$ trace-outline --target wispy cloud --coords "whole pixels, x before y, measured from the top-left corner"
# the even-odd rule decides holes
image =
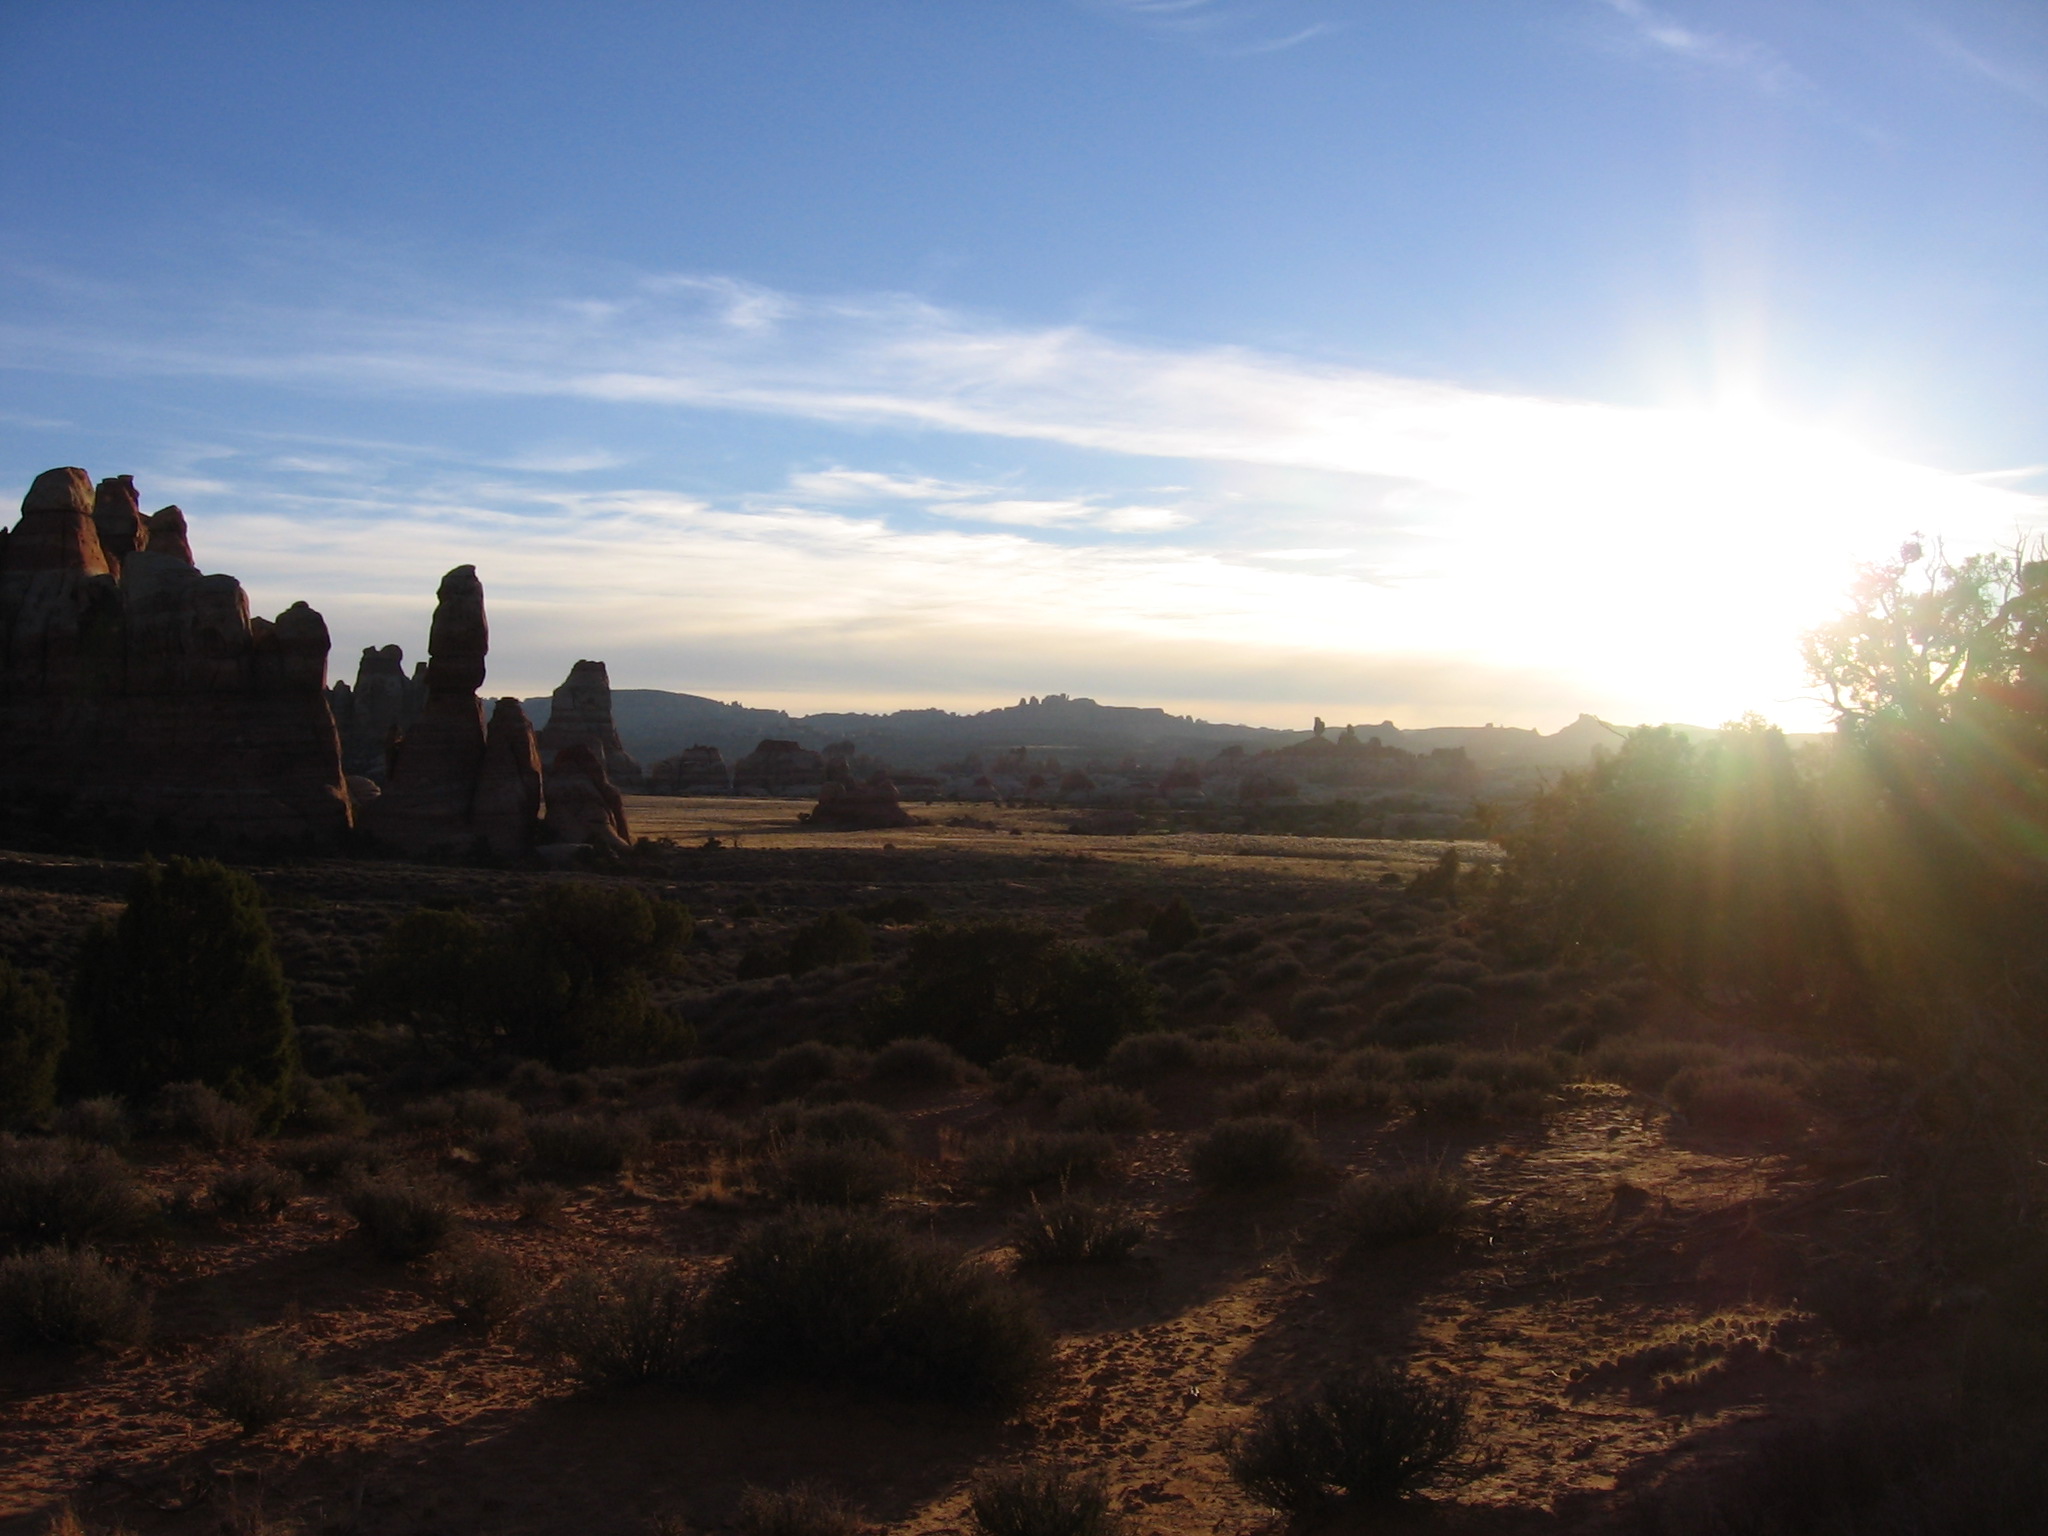
[[[1111,499],[1092,495],[1053,499],[1016,496],[1013,489],[921,476],[905,476],[835,467],[829,470],[796,472],[789,477],[788,490],[800,498],[836,503],[880,500],[916,504],[938,517],[1019,527],[1050,528],[1087,525],[1110,532],[1129,533],[1159,532],[1187,524],[1191,515],[1179,507],[1120,504]]]
[[[1913,30],[1927,41],[1937,53],[1966,72],[2040,108],[2048,108],[2048,69],[2038,57],[2027,63],[2011,57],[1997,58],[1980,48],[1967,44],[1950,29],[1924,17],[1913,23]]]
[[[1087,7],[1203,47],[1210,52],[1242,57],[1281,52],[1344,29],[1344,20],[1325,14],[1313,20],[1303,20],[1305,15],[1332,9],[1331,0],[1321,0],[1321,4],[1304,4],[1302,0],[1082,0]]]
[[[1604,7],[1627,22],[1632,36],[1641,44],[1679,58],[1739,75],[1765,91],[1775,94],[1813,93],[1814,84],[1789,63],[1778,51],[1754,39],[1699,29],[1639,0],[1598,0]]]
[[[396,615],[424,626],[424,596],[440,566],[477,561],[503,614],[500,667],[526,686],[548,681],[545,653],[602,650],[639,683],[719,690],[853,670],[942,693],[974,682],[1014,696],[1018,657],[1082,678],[1160,676],[1177,655],[1181,698],[1215,698],[1220,676],[1389,677],[1396,656],[1418,677],[1519,675],[1523,701],[1577,696],[1581,708],[1719,718],[1796,694],[1796,631],[1824,616],[1851,560],[1917,526],[1998,543],[2042,504],[2005,486],[1900,463],[1825,432],[1765,417],[1648,409],[1494,392],[1235,348],[1161,347],[1076,326],[1015,326],[898,296],[805,297],[683,276],[492,307],[403,293],[359,314],[228,303],[170,326],[138,313],[78,326],[16,325],[0,339],[20,366],[444,402],[561,401],[616,420],[618,441],[649,443],[685,413],[722,412],[899,434],[868,463],[793,452],[801,468],[724,497],[620,481],[639,455],[569,478],[577,449],[512,460],[392,447],[373,473],[362,450],[265,440],[189,447],[156,468],[194,516],[203,561],[244,574],[262,604],[320,598],[346,647],[393,638]],[[979,461],[1034,442],[1100,456],[1096,484],[1052,484],[1023,470],[961,474],[934,466],[933,442],[968,444]],[[1386,691],[1348,696],[1363,719],[1415,708]],[[1169,480],[1195,489],[1112,494],[1099,486]],[[1486,713],[1526,720],[1537,705],[1496,699]],[[305,483],[281,486],[271,470],[289,456]]]

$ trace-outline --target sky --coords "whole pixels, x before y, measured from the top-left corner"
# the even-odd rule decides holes
[[[1954,551],[2012,545],[2048,518],[2048,7],[2026,0],[807,0],[225,4],[0,2],[0,483],[64,464],[136,476],[146,506],[182,505],[201,567],[241,577],[258,613],[307,599],[328,618],[337,677],[372,643],[421,656],[439,574],[474,563],[489,596],[492,692],[544,693],[582,656],[606,659],[614,682],[804,710],[990,706],[1054,692],[1272,726],[1341,721],[1560,727],[1584,710],[1618,721],[1822,720],[1796,655],[1799,632],[1834,613],[1855,567],[1919,533]]]

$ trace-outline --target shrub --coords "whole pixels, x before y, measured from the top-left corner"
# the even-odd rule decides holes
[[[466,1090],[453,1095],[449,1102],[451,1122],[455,1127],[468,1132],[482,1134],[516,1132],[523,1126],[524,1114],[519,1105],[502,1094],[486,1090]]]
[[[570,1273],[536,1311],[531,1332],[541,1352],[562,1359],[577,1380],[590,1389],[678,1383],[691,1373],[696,1294],[672,1263],[648,1256],[608,1272],[586,1270]]]
[[[1345,1053],[1333,1066],[1333,1070],[1344,1075],[1375,1081],[1391,1081],[1403,1075],[1406,1059],[1399,1053],[1380,1047],[1370,1046]]]
[[[536,1118],[528,1127],[528,1139],[536,1158],[550,1167],[584,1174],[615,1174],[646,1150],[646,1136],[637,1121],[610,1119],[568,1111]]]
[[[1769,1077],[1748,1074],[1728,1067],[1690,1067],[1679,1071],[1666,1086],[1666,1093],[1688,1118],[1702,1124],[1767,1131],[1783,1131],[1795,1128],[1807,1117],[1805,1107],[1796,1093],[1782,1081]]]
[[[1678,1073],[1689,1068],[1703,1069],[1721,1065],[1728,1059],[1725,1051],[1706,1043],[1664,1040],[1618,1040],[1597,1047],[1586,1066],[1593,1080],[1614,1082],[1653,1093],[1662,1093]]]
[[[192,1081],[259,1094],[283,1092],[296,1062],[296,1043],[287,988],[257,886],[246,876],[211,860],[173,859],[164,865],[148,859],[135,874],[120,918],[95,924],[82,946],[72,1004],[73,1037],[64,1070],[82,1088],[135,1095],[172,1083]]]
[[[519,1213],[518,1219],[526,1225],[552,1226],[560,1218],[566,1199],[566,1192],[558,1185],[541,1182],[530,1182],[518,1186],[513,1192],[513,1199]]]
[[[897,1117],[874,1105],[857,1100],[842,1103],[785,1109],[769,1116],[770,1128],[788,1138],[829,1145],[864,1144],[880,1148],[900,1149],[904,1142],[903,1126]]]
[[[683,1102],[707,1101],[715,1105],[728,1105],[743,1096],[751,1085],[751,1077],[740,1065],[724,1057],[705,1057],[681,1064],[674,1078],[676,1097]]]
[[[1390,1107],[1394,1099],[1394,1088],[1388,1083],[1379,1079],[1348,1076],[1335,1076],[1309,1079],[1296,1084],[1291,1106],[1295,1113],[1334,1116],[1382,1112]]]
[[[1220,1120],[1190,1145],[1186,1161],[1197,1182],[1211,1191],[1245,1191],[1290,1183],[1306,1178],[1322,1166],[1315,1140],[1295,1121],[1270,1115]]]
[[[909,1184],[909,1169],[901,1154],[886,1147],[859,1141],[835,1143],[798,1140],[775,1159],[773,1177],[777,1191],[785,1200],[802,1204],[849,1206],[875,1204]]]
[[[1262,963],[1252,970],[1246,982],[1254,990],[1266,990],[1278,987],[1300,979],[1306,971],[1303,962],[1291,955],[1281,955]]]
[[[744,1536],[858,1536],[869,1528],[853,1508],[815,1485],[799,1484],[779,1491],[750,1486],[743,1490],[734,1514],[733,1525]]]
[[[88,1347],[104,1343],[139,1343],[147,1335],[149,1315],[147,1300],[131,1280],[106,1264],[91,1250],[73,1251],[52,1247],[0,1261],[0,1340],[15,1349]]]
[[[16,1248],[54,1243],[76,1246],[132,1235],[154,1215],[156,1207],[122,1159],[108,1149],[0,1137],[0,1238]]]
[[[1182,950],[1199,940],[1202,930],[1184,897],[1175,896],[1159,909],[1146,926],[1148,947],[1158,954]]]
[[[940,1038],[980,1064],[1014,1052],[1085,1066],[1099,1064],[1120,1038],[1150,1025],[1155,1005],[1152,984],[1125,959],[1104,949],[1068,942],[1041,928],[1001,921],[956,926],[934,925],[919,931],[911,942],[896,1019],[906,1032]]]
[[[963,1057],[942,1042],[928,1038],[894,1040],[877,1052],[869,1066],[869,1079],[875,1083],[904,1088],[954,1087],[964,1082],[973,1068]]]
[[[1418,986],[1404,998],[1383,1006],[1375,1016],[1375,1023],[1383,1028],[1437,1024],[1471,1007],[1477,995],[1472,988],[1454,982],[1434,981]]]
[[[1028,1297],[1010,1282],[965,1258],[914,1241],[874,1218],[811,1210],[769,1221],[745,1235],[705,1295],[704,1334],[718,1368],[735,1381],[782,1379],[842,1385],[910,1398],[1007,1406],[1019,1400],[1045,1369],[1051,1356],[1044,1326]]]
[[[969,1184],[1001,1194],[1057,1183],[1062,1185],[1099,1176],[1114,1156],[1114,1144],[1108,1136],[1088,1131],[1026,1132],[984,1139],[969,1149],[963,1172]]]
[[[1146,1224],[1126,1209],[1074,1198],[1062,1198],[1043,1206],[1035,1200],[1011,1227],[1010,1239],[1023,1262],[1043,1265],[1108,1264],[1123,1262],[1149,1233]]]
[[[1086,1076],[1078,1068],[1041,1062],[1026,1056],[1008,1056],[998,1060],[989,1070],[996,1081],[993,1097],[1000,1104],[1015,1104],[1034,1097],[1049,1105],[1055,1105],[1086,1086]]]
[[[1352,1247],[1370,1247],[1424,1237],[1450,1230],[1464,1219],[1471,1202],[1471,1190],[1464,1180],[1435,1166],[1423,1165],[1388,1174],[1361,1177],[1348,1183],[1340,1193],[1336,1205],[1336,1223]]]
[[[1146,928],[1158,910],[1153,904],[1136,895],[1124,894],[1089,908],[1083,915],[1083,925],[1090,933],[1103,938],[1113,937],[1122,933]]]
[[[1411,1082],[1404,1087],[1403,1096],[1411,1110],[1418,1119],[1449,1123],[1464,1123],[1483,1119],[1495,1108],[1495,1096],[1492,1089],[1484,1082],[1460,1074],[1447,1077]]]
[[[1193,1068],[1199,1059],[1197,1043],[1185,1034],[1169,1032],[1149,1032],[1127,1036],[1118,1042],[1105,1059],[1104,1071],[1113,1081],[1129,1086],[1141,1085],[1175,1073]]]
[[[0,1125],[42,1115],[54,1106],[58,1067],[68,1039],[68,1021],[64,1002],[50,978],[42,971],[18,971],[12,963],[0,957]]]
[[[389,1162],[388,1152],[376,1143],[355,1135],[330,1135],[282,1145],[273,1154],[278,1162],[311,1179],[327,1181],[339,1178],[356,1178],[381,1171]]]
[[[1240,1117],[1279,1113],[1286,1108],[1294,1096],[1297,1080],[1286,1073],[1270,1072],[1222,1091],[1217,1096],[1218,1107],[1227,1116]]]
[[[410,1261],[425,1257],[442,1246],[454,1232],[460,1215],[453,1192],[439,1183],[416,1183],[393,1181],[364,1181],[347,1192],[342,1203],[376,1253],[385,1260]]]
[[[1397,1368],[1374,1366],[1328,1376],[1301,1398],[1269,1405],[1227,1445],[1226,1462],[1233,1479],[1256,1501],[1299,1517],[1311,1517],[1342,1501],[1382,1504],[1455,1476],[1468,1441],[1468,1397],[1460,1388],[1428,1384]]]
[[[988,1473],[977,1479],[970,1493],[970,1508],[981,1536],[1113,1536],[1125,1526],[1120,1514],[1111,1508],[1107,1483],[1100,1472],[1079,1473],[1062,1467],[1038,1465]]]
[[[244,1106],[231,1102],[210,1086],[200,1082],[182,1082],[165,1085],[152,1102],[149,1118],[152,1126],[162,1134],[214,1150],[244,1145],[254,1139],[257,1129],[256,1116]]]
[[[117,1097],[102,1096],[77,1100],[61,1109],[54,1119],[54,1128],[60,1136],[76,1141],[114,1147],[124,1146],[131,1139],[132,1129],[125,1105]]]
[[[852,913],[836,910],[824,913],[795,930],[791,937],[789,949],[789,967],[792,973],[800,975],[812,970],[860,963],[873,957],[873,942],[866,925]]]
[[[301,1077],[294,1082],[290,1091],[290,1108],[286,1118],[287,1127],[301,1132],[324,1135],[339,1134],[362,1134],[370,1128],[371,1118],[360,1097],[344,1082]]]
[[[1061,1129],[1110,1133],[1142,1131],[1150,1126],[1154,1117],[1153,1107],[1142,1094],[1108,1084],[1085,1089],[1064,1099],[1059,1106],[1054,1119]]]
[[[1408,1050],[1400,1059],[1402,1075],[1411,1080],[1422,1081],[1446,1078],[1458,1070],[1465,1060],[1465,1053],[1447,1046],[1423,1046]]]
[[[1490,1052],[1477,1051],[1464,1054],[1457,1069],[1464,1075],[1484,1082],[1501,1094],[1522,1091],[1547,1092],[1557,1088],[1560,1078],[1556,1066],[1545,1056],[1531,1052]]]
[[[295,1172],[266,1163],[257,1163],[244,1168],[223,1173],[212,1182],[210,1193],[215,1208],[221,1215],[234,1219],[250,1219],[279,1216],[302,1191],[302,1181]]]
[[[855,1069],[850,1053],[816,1040],[797,1043],[778,1052],[762,1065],[758,1076],[764,1095],[771,1101],[795,1096],[823,1082],[850,1077]]]
[[[281,1338],[244,1335],[227,1341],[193,1389],[198,1401],[250,1433],[313,1408],[322,1393],[317,1373],[301,1353]]]
[[[488,1332],[513,1319],[533,1292],[526,1270],[508,1255],[494,1248],[472,1247],[451,1257],[439,1274],[441,1295],[458,1324]]]
[[[934,913],[931,904],[922,898],[910,896],[898,896],[869,903],[855,909],[855,915],[865,922],[873,924],[914,924],[928,921]]]

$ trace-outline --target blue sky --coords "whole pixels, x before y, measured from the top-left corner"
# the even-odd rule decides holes
[[[2030,0],[1411,0],[925,0],[921,3],[108,5],[11,0],[0,23],[0,469],[17,484],[60,462],[137,475],[147,503],[184,505],[202,565],[240,575],[263,612],[305,596],[328,615],[343,676],[361,645],[396,639],[417,655],[440,570],[473,561],[491,595],[493,690],[545,689],[579,656],[604,656],[616,680],[800,708],[994,703],[1053,690],[1274,724],[1336,719],[1560,725],[1584,708],[1622,719],[1722,718],[1748,708],[1805,724],[1795,635],[1830,611],[1852,565],[1918,530],[1973,548],[2035,527],[2048,486],[2048,11]]]

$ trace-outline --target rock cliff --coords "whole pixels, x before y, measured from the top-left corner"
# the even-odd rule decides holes
[[[768,738],[734,765],[733,788],[735,794],[777,797],[817,795],[825,779],[825,760],[820,753],[804,749],[795,741]]]
[[[731,772],[718,747],[698,745],[656,763],[648,771],[648,789],[653,794],[684,796],[725,796],[732,792]]]
[[[602,661],[577,660],[563,683],[553,693],[547,722],[539,734],[540,751],[550,759],[571,746],[584,746],[602,762],[610,782],[623,790],[637,790],[646,780],[639,763],[626,752],[614,723],[611,692],[606,664]]]
[[[44,831],[78,822],[120,835],[218,843],[328,845],[340,842],[353,819],[325,684],[328,632],[320,615],[300,602],[272,620],[251,616],[241,585],[230,576],[201,574],[193,559],[182,512],[171,506],[145,519],[130,476],[94,483],[82,468],[62,468],[38,475],[22,504],[21,519],[0,541],[0,815]]]

